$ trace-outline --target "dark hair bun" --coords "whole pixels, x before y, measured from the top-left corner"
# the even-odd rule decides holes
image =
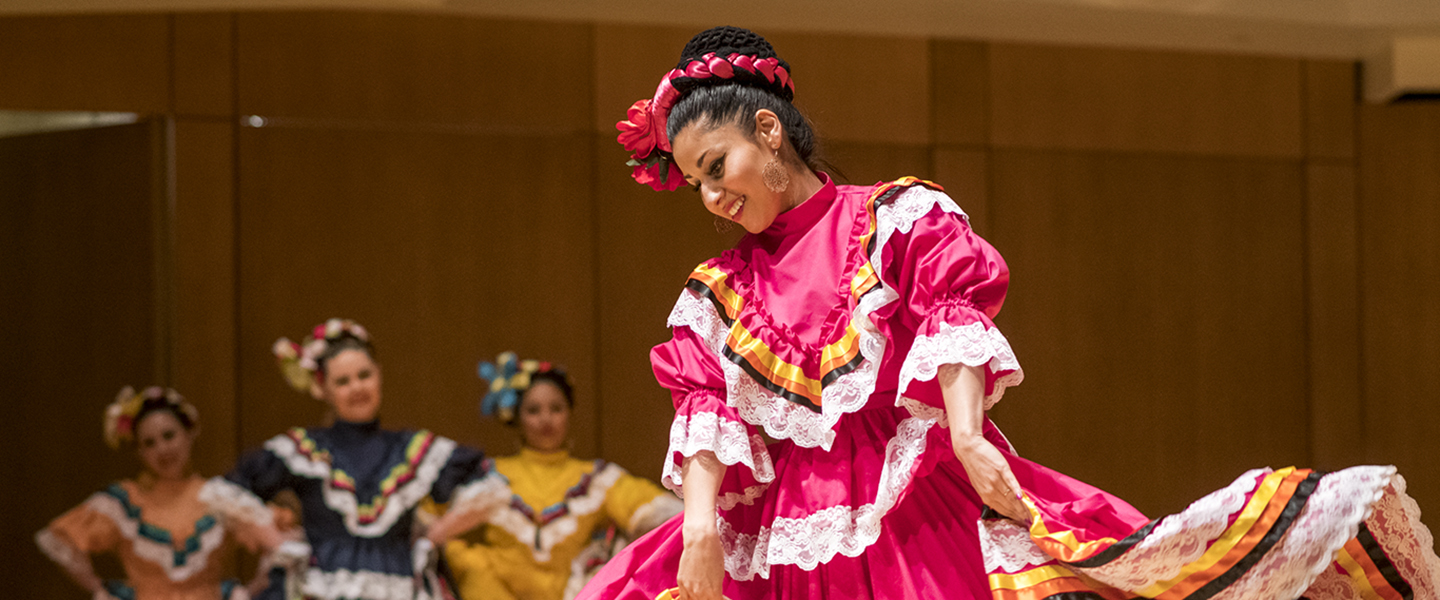
[[[676,68],[683,70],[691,61],[698,60],[706,54],[712,53],[722,57],[737,54],[753,56],[757,58],[775,58],[787,72],[791,72],[790,66],[783,59],[779,58],[771,44],[758,34],[746,29],[730,26],[720,26],[703,31],[695,35],[684,48]],[[776,81],[772,83],[759,73],[752,75],[741,69],[736,69],[735,77],[727,79],[713,77],[705,79],[679,78],[671,82],[682,93],[698,86],[738,83],[770,91],[788,102],[793,100],[793,91]]]

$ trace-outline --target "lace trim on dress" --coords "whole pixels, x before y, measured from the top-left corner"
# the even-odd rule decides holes
[[[768,580],[771,565],[790,564],[810,571],[840,554],[851,557],[858,556],[879,538],[882,517],[893,509],[902,491],[910,485],[918,460],[925,451],[928,431],[937,423],[933,420],[910,417],[898,422],[896,433],[887,444],[885,462],[874,502],[854,508],[842,505],[831,506],[801,518],[776,518],[769,527],[762,527],[756,535],[738,532],[721,516],[716,519],[725,555],[725,569],[737,581],[749,581],[757,575]]]
[[[1411,585],[1415,600],[1437,600],[1440,596],[1440,560],[1433,550],[1434,540],[1432,533],[1420,520],[1421,513],[1418,504],[1406,493],[1407,485],[1402,475],[1394,474],[1384,496],[1375,504],[1374,513],[1366,522],[1371,533],[1383,548],[1401,576]]]
[[[422,590],[416,590],[416,581],[413,577],[365,570],[346,570],[324,571],[317,568],[311,568],[306,570],[302,591],[306,597],[318,600],[344,600],[362,598],[369,600],[428,600],[431,596]]]
[[[354,492],[336,487],[331,479],[331,468],[327,461],[315,459],[301,450],[292,437],[282,434],[268,440],[263,447],[283,460],[294,475],[324,480],[323,495],[326,506],[343,516],[347,530],[356,537],[372,538],[382,536],[405,514],[430,493],[431,488],[456,447],[456,443],[448,438],[435,436],[410,481],[398,487],[371,522],[362,522],[360,518],[359,502]]]
[[[40,551],[54,562],[62,566],[69,572],[83,572],[93,569],[86,556],[60,536],[47,528],[37,532],[34,539]]]
[[[212,519],[204,518],[197,522],[198,546],[193,549],[187,548],[176,550],[174,546],[143,535],[141,528],[142,522],[136,518],[132,518],[120,500],[106,493],[95,493],[86,502],[86,506],[97,513],[105,516],[113,522],[124,537],[128,540],[135,555],[159,566],[170,580],[176,582],[184,581],[206,567],[209,555],[221,546],[225,538],[225,530]]]
[[[683,501],[673,495],[662,493],[638,508],[633,512],[627,524],[626,533],[631,537],[638,537],[657,527],[683,511]]]
[[[1239,578],[1211,597],[1215,600],[1310,597],[1316,600],[1360,598],[1354,586],[1331,567],[1337,552],[1355,535],[1364,521],[1408,583],[1415,589],[1415,599],[1435,600],[1435,578],[1440,561],[1431,550],[1429,532],[1408,509],[1403,482],[1392,467],[1363,466],[1324,475],[1283,538]],[[1147,537],[1112,562],[1096,568],[1069,567],[1109,586],[1133,593],[1176,578],[1189,565],[1195,563],[1228,528],[1232,516],[1242,510],[1263,476],[1271,472],[1266,469],[1248,472],[1226,488],[1202,498],[1182,512],[1161,519]],[[1015,573],[1056,562],[1035,545],[1026,528],[1006,520],[981,521],[980,540],[987,572]]]
[[[882,282],[883,250],[895,232],[908,233],[916,221],[938,206],[945,212],[968,218],[956,203],[945,194],[922,186],[913,186],[898,194],[889,202],[880,205],[876,212],[876,243],[868,260],[881,284],[861,298],[852,314],[852,322],[857,332],[862,360],[855,370],[841,376],[822,390],[822,412],[817,413],[787,400],[761,386],[737,365],[725,358],[723,351],[730,329],[720,317],[713,305],[688,289],[682,292],[667,321],[669,327],[688,326],[716,356],[726,379],[726,404],[736,409],[745,421],[762,428],[774,439],[788,439],[802,447],[830,449],[835,436],[833,429],[840,417],[863,407],[875,389],[880,364],[887,342],[870,319],[871,314],[899,298],[897,291]],[[1003,382],[1018,381],[1007,377]]]
[[[199,499],[224,520],[235,520],[246,523],[261,525],[273,525],[275,516],[265,505],[263,501],[249,490],[219,476],[208,479],[198,494]]]
[[[530,546],[536,562],[543,563],[550,561],[552,548],[578,531],[578,518],[594,513],[600,509],[609,491],[625,472],[616,464],[608,463],[592,477],[587,491],[583,495],[563,501],[568,510],[565,515],[544,524],[538,524],[526,514],[512,506],[504,509],[490,519],[490,523],[509,533],[522,543]]]
[[[717,358],[726,379],[726,404],[736,409],[745,421],[763,428],[773,438],[790,440],[803,447],[821,447],[828,450],[835,436],[833,428],[843,414],[854,412],[863,406],[874,389],[879,357],[884,354],[885,341],[863,311],[878,309],[876,302],[863,302],[856,308],[853,323],[856,327],[862,361],[855,370],[839,377],[822,390],[822,412],[818,413],[788,400],[764,388],[739,366],[724,357],[723,351],[730,329],[719,316],[714,305],[687,288],[681,294],[667,321],[670,327],[688,326]],[[867,296],[877,296],[878,290]]]
[[[456,489],[448,510],[461,512],[478,511],[487,511],[506,504],[511,496],[507,480],[497,472],[491,471],[482,477],[462,485]]]
[[[979,321],[957,327],[943,321],[938,324],[938,332],[931,336],[917,336],[901,367],[899,378],[899,391],[904,395],[912,382],[934,380],[940,367],[950,364],[962,364],[973,367],[987,366],[992,373],[1012,371],[995,382],[994,389],[984,400],[983,409],[988,410],[1001,400],[1006,388],[1020,384],[1023,380],[1023,371],[1007,340],[998,329]]]
[[[739,504],[750,504],[763,493],[775,476],[774,468],[763,438],[758,434],[750,434],[747,426],[743,423],[724,418],[713,412],[698,412],[685,415],[677,415],[672,422],[669,447],[662,472],[661,483],[683,499],[681,464],[673,459],[676,453],[688,458],[702,451],[711,451],[726,466],[742,464],[749,468],[759,485],[749,486],[740,492],[728,492],[717,498],[717,506],[723,510],[728,510]]]
[[[1394,467],[1361,466],[1343,470],[1324,476],[1307,502],[1304,509],[1278,544],[1244,575],[1212,599],[1218,600],[1238,600],[1252,598],[1299,598],[1324,570],[1330,566],[1341,547],[1358,533],[1360,523],[1366,520],[1383,494],[1395,472]]]

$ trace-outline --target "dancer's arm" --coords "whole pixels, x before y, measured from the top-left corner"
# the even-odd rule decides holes
[[[677,582],[683,600],[721,600],[724,571],[723,553],[717,529],[716,512],[717,493],[727,467],[710,451],[700,451],[684,460],[682,467],[682,486],[684,501],[683,536],[684,544],[677,575]]]
[[[44,554],[61,567],[69,578],[96,598],[109,598],[100,577],[95,573],[90,555],[76,547],[61,535],[48,528],[36,535],[37,543]]]
[[[1028,511],[1019,499],[1020,487],[1002,453],[983,436],[984,412],[983,408],[985,377],[982,368],[960,364],[952,364],[940,367],[939,376],[953,448],[983,503],[1008,517],[1022,519],[1028,515]]]

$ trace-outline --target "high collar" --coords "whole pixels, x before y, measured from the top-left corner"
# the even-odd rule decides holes
[[[523,445],[519,453],[519,457],[525,461],[550,466],[556,466],[562,464],[570,458],[569,452],[564,449],[551,452],[544,452],[530,448]]]
[[[778,215],[769,227],[759,235],[767,237],[785,237],[808,230],[824,216],[837,197],[836,186],[828,175],[822,172],[818,172],[822,185],[812,196],[797,206]]]
[[[350,422],[337,419],[331,427],[336,440],[341,442],[362,441],[375,435],[379,430],[379,418],[366,422]]]

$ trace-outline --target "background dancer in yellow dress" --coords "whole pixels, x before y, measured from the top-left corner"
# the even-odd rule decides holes
[[[518,428],[522,444],[519,454],[494,459],[494,471],[507,478],[514,495],[508,508],[495,513],[487,525],[467,541],[455,540],[445,550],[462,597],[468,600],[556,600],[573,597],[593,573],[627,539],[633,539],[679,513],[684,506],[672,493],[605,460],[584,460],[572,457],[567,449],[570,413],[574,403],[573,389],[565,372],[551,363],[530,360],[520,361],[507,351],[493,363],[480,363],[480,375],[491,382],[490,391],[482,402],[482,413]]]

